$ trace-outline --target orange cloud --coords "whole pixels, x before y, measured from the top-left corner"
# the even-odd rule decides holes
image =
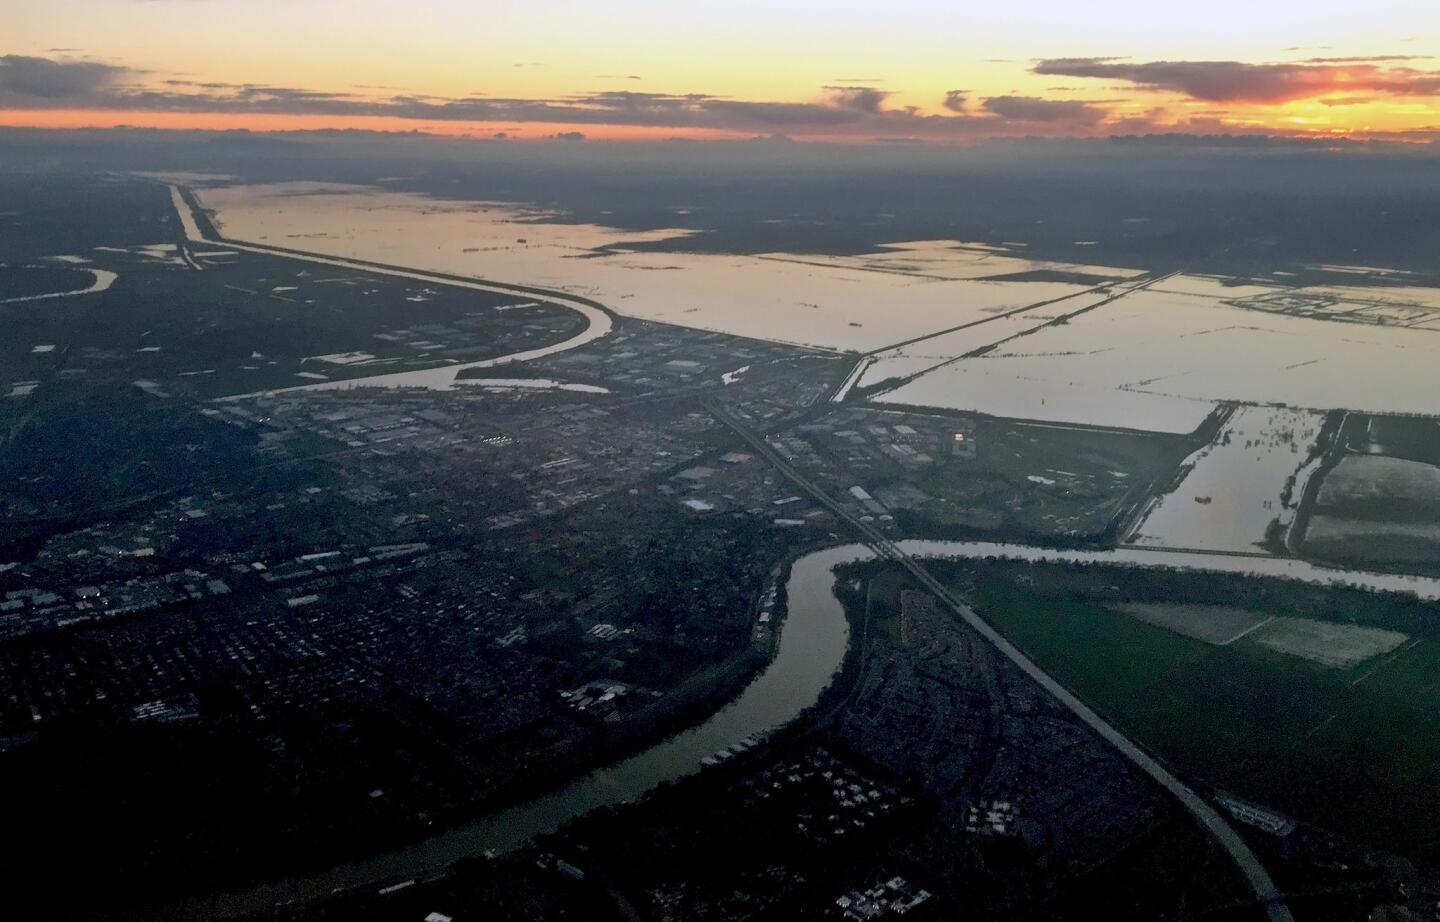
[[[1252,64],[1234,61],[1162,61],[1139,63],[1107,58],[1076,58],[1043,60],[1032,68],[1034,74],[1124,81],[1146,90],[1172,91],[1203,101],[1273,104],[1320,97],[1336,91],[1368,91],[1400,96],[1440,96],[1440,72],[1376,64],[1374,60],[1391,61],[1393,57],[1378,59],[1314,59],[1309,63]]]
[[[1440,94],[1440,73],[1399,66],[1400,59],[1316,59],[1290,64],[1246,64],[1238,62],[1136,62],[1099,58],[1051,59],[1033,65],[1034,73],[1127,82],[1142,91],[1133,98],[1047,98],[1016,92],[987,96],[975,91],[943,90],[929,100],[857,83],[820,87],[809,100],[746,100],[707,94],[605,90],[546,98],[418,95],[377,87],[338,92],[261,84],[173,79],[118,65],[83,60],[0,55],[0,125],[60,128],[121,126],[256,131],[359,130],[528,139],[582,135],[603,140],[729,139],[780,134],[809,140],[868,141],[900,139],[963,142],[992,137],[1078,137],[1156,133],[1272,133],[1296,136],[1432,136],[1438,112],[1427,97]],[[1156,100],[1151,93],[1170,94],[1170,100]]]

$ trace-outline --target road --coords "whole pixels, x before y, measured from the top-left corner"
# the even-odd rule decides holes
[[[748,443],[752,449],[832,513],[851,526],[878,555],[899,564],[967,624],[1070,711],[1170,793],[1201,824],[1230,856],[1249,884],[1258,904],[1263,905],[1271,922],[1293,922],[1293,916],[1263,864],[1235,830],[1217,810],[1131,740],[1127,738],[1039,666],[954,595],[920,564],[881,532],[856,517],[786,461],[760,435],[747,427],[712,400],[707,400],[706,409]]]
[[[707,409],[789,479],[860,534],[862,540],[882,558],[896,562],[1002,654],[1175,797],[1230,855],[1272,922],[1293,922],[1292,914],[1265,868],[1241,837],[1218,811],[1066,689],[947,589],[918,562],[870,524],[861,521],[777,454],[763,438],[731,415],[712,398],[703,401]],[[232,248],[444,284],[458,284],[480,290],[533,293],[581,311],[592,321],[588,330],[573,340],[527,354],[506,357],[498,362],[520,360],[554,352],[609,333],[612,318],[589,301],[557,292],[547,292],[450,277],[247,244],[224,241]],[[205,238],[176,187],[170,189],[188,241],[204,242]],[[1146,288],[1166,275],[1139,285]]]
[[[1073,319],[1107,306],[1130,294],[1141,291],[1182,273],[1173,272],[1165,274],[1127,280],[1126,285],[1104,285],[1081,292],[1027,306],[908,340],[890,347],[863,354],[855,372],[857,384],[866,364],[885,352],[944,336],[958,331],[1004,319],[1085,295],[1100,293],[1107,294],[1102,300],[1047,319],[1037,325],[1003,337],[932,365],[911,374],[888,380],[885,387],[869,392],[865,398],[869,400],[890,393],[927,374],[968,359],[978,358],[1014,341],[1052,327],[1067,323]]]

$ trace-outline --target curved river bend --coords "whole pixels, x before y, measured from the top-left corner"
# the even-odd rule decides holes
[[[815,552],[795,561],[787,583],[788,611],[782,624],[777,652],[770,664],[738,697],[697,727],[681,732],[632,757],[596,771],[551,794],[463,825],[408,847],[316,874],[193,902],[178,909],[173,917],[210,919],[246,914],[284,903],[312,899],[336,891],[437,874],[461,858],[513,849],[591,810],[635,800],[666,782],[698,772],[706,758],[743,740],[761,737],[787,724],[816,703],[843,664],[849,632],[842,605],[834,596],[834,567],[874,556],[865,546],[848,545]]]
[[[662,784],[698,772],[705,759],[732,745],[770,733],[789,723],[818,701],[843,664],[849,633],[842,605],[834,595],[834,567],[875,557],[867,546],[853,544],[816,551],[794,562],[787,582],[788,610],[780,632],[777,654],[765,670],[734,700],[698,726],[671,737],[634,756],[594,772],[553,793],[441,833],[419,843],[316,874],[192,902],[167,913],[144,915],[147,921],[165,917],[211,919],[250,913],[285,903],[316,898],[331,892],[435,875],[462,858],[510,850],[596,808],[634,801]],[[1319,568],[1302,561],[1127,549],[1105,551],[1049,549],[997,543],[906,540],[897,543],[904,552],[918,558],[1004,558],[1191,569],[1293,579],[1320,584],[1346,582],[1377,590],[1406,592],[1430,599],[1440,598],[1440,580]]]

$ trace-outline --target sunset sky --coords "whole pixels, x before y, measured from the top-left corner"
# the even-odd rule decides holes
[[[747,137],[774,134],[822,140],[922,139],[950,143],[1016,135],[1085,136],[1169,131],[1328,135],[1426,141],[1440,137],[1440,6],[1432,0],[1312,0],[1221,0],[1185,5],[1147,0],[850,3],[785,0],[690,3],[671,0],[413,0],[5,0],[0,45],[0,125],[298,129],[351,127],[529,138],[578,133],[588,138]]]

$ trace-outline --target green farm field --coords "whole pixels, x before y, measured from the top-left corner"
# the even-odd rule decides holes
[[[1440,605],[1407,597],[1310,586],[1284,581],[1117,568],[986,562],[927,564],[944,582],[959,589],[991,623],[1128,735],[1199,786],[1216,786],[1352,838],[1429,862],[1440,858],[1440,706]],[[1248,637],[1223,646],[1187,637],[1118,611],[1111,606],[1164,599],[1167,595],[1205,604],[1242,607],[1255,613],[1394,630],[1409,636],[1398,648],[1344,669],[1277,652]],[[876,580],[876,593],[897,595],[909,580]]]

